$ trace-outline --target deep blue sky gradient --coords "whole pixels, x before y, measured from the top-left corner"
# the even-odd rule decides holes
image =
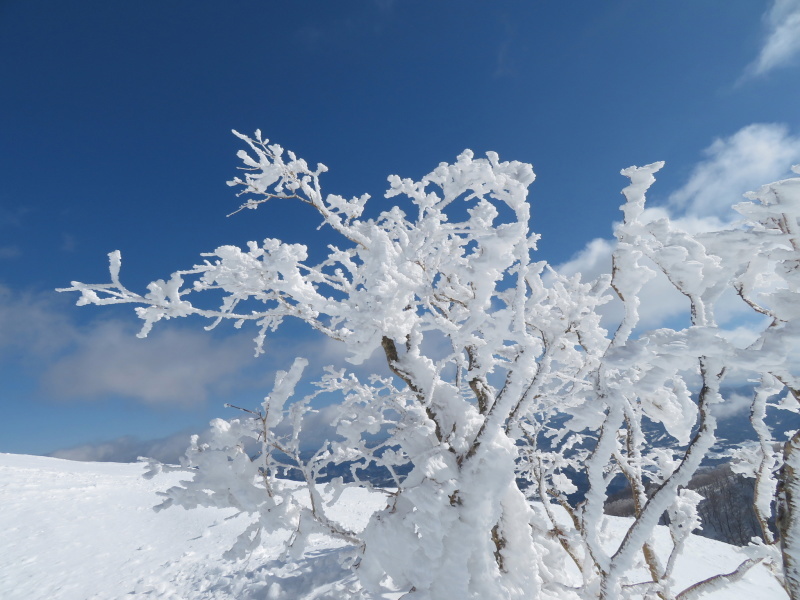
[[[534,229],[542,233],[541,255],[554,263],[566,261],[594,237],[609,237],[620,204],[621,168],[665,159],[668,164],[651,196],[658,203],[686,180],[705,147],[751,123],[783,123],[800,132],[800,70],[794,65],[758,78],[739,81],[763,42],[766,1],[705,2],[624,0],[557,2],[518,0],[234,1],[145,0],[134,2],[6,0],[0,4],[0,276],[7,306],[39,301],[73,337],[107,319],[132,324],[130,309],[74,308],[74,300],[52,292],[75,279],[97,283],[107,280],[106,252],[123,251],[123,279],[133,290],[195,262],[200,252],[267,236],[311,243],[312,251],[332,240],[306,206],[275,205],[225,218],[239,204],[225,181],[235,175],[241,143],[229,133],[232,127],[248,134],[255,129],[312,162],[323,162],[331,169],[323,181],[327,191],[346,195],[372,193],[372,214],[388,206],[382,196],[389,173],[418,178],[466,148],[533,163],[538,177],[531,190]],[[223,384],[203,402],[156,405],[121,395],[87,399],[60,397],[40,381],[42,372],[72,351],[74,340],[48,353],[29,348],[42,340],[27,329],[0,349],[3,415],[0,421],[0,451],[40,453],[126,435],[153,438],[201,426],[228,400],[252,405],[265,391],[260,371],[286,358],[261,357],[238,383]],[[290,329],[281,340],[304,334]]]

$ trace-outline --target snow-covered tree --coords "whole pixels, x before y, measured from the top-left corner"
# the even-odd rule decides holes
[[[288,318],[298,319],[342,345],[352,363],[359,364],[379,352],[393,375],[360,379],[345,370],[328,369],[312,394],[294,397],[308,361],[298,357],[289,371],[278,373],[272,393],[247,418],[213,422],[210,432],[194,439],[183,466],[192,478],[167,492],[168,504],[232,506],[255,517],[229,556],[243,555],[259,543],[261,533],[286,530],[287,553],[301,556],[309,535],[318,533],[338,537],[351,548],[340,559],[356,573],[364,594],[389,588],[404,591],[407,599],[584,598],[692,598],[743,576],[758,561],[781,561],[772,539],[751,549],[752,556],[735,571],[676,590],[672,571],[691,531],[700,526],[697,508],[702,496],[684,488],[716,440],[713,405],[724,401],[720,387],[729,372],[763,381],[753,405],[762,406],[784,388],[793,390],[781,406],[796,411],[798,382],[790,358],[798,333],[800,178],[770,184],[736,207],[745,220],[732,229],[692,235],[644,210],[645,195],[662,163],[622,171],[629,179],[611,275],[588,281],[562,275],[534,257],[538,236],[530,231],[527,188],[535,180],[531,165],[465,153],[417,181],[392,176],[386,197],[404,200],[372,220],[361,217],[368,195],[349,199],[321,192],[322,164],[315,168],[256,133],[254,138],[236,133],[251,149],[240,152],[245,174],[229,182],[247,196],[242,208],[257,208],[273,198],[306,202],[342,239],[320,263],[309,262],[307,247],[274,239],[216,248],[202,263],[150,284],[142,296],[120,283],[120,252],[110,254],[111,284],[71,284],[83,304],[136,304],[144,337],[159,320],[192,315],[257,326],[256,350],[263,353],[265,338]],[[330,508],[346,485],[366,485],[364,467],[383,466],[394,483],[382,489],[387,503],[361,531],[348,530],[331,516]],[[639,291],[659,271],[686,297],[686,327],[645,331],[638,325]],[[621,542],[608,540],[603,525],[604,505],[616,476],[623,476],[633,495],[635,515]],[[734,298],[762,317],[747,348],[735,345],[715,321],[715,307]],[[334,393],[341,397],[331,424],[336,432],[310,452],[303,451],[303,425],[317,395]],[[762,475],[760,503],[764,520],[775,492],[775,470],[784,460],[775,454],[773,434],[757,417],[762,443],[750,460]],[[795,578],[798,517],[791,501],[785,505],[787,582]],[[610,335],[601,325],[599,307],[610,301],[623,303],[625,317]],[[654,528],[667,513],[673,551],[659,555],[653,543]],[[317,483],[335,464],[349,467],[352,477]],[[282,477],[290,470],[303,481],[298,484]]]

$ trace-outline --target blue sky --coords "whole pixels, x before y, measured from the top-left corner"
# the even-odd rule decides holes
[[[341,360],[336,348],[293,326],[278,334],[266,357],[252,358],[251,332],[203,331],[200,322],[166,323],[145,341],[133,337],[138,325],[129,307],[76,308],[74,298],[53,292],[73,280],[97,283],[107,281],[107,253],[118,248],[123,254],[123,281],[133,290],[195,263],[200,252],[272,236],[310,244],[312,252],[330,241],[306,207],[284,204],[224,217],[239,205],[226,181],[235,175],[241,143],[229,132],[261,129],[269,138],[330,169],[323,182],[328,192],[349,195],[371,192],[373,212],[388,206],[382,196],[389,173],[418,178],[466,148],[532,163],[538,177],[531,189],[533,228],[542,234],[541,255],[553,263],[590,272],[601,270],[625,183],[618,171],[632,164],[667,161],[649,198],[672,214],[688,220],[726,219],[725,212],[748,188],[784,176],[800,156],[800,0],[710,2],[622,0],[557,2],[445,0],[305,1],[301,2],[150,0],[130,2],[7,0],[0,2],[0,324],[0,451],[42,454],[75,447],[70,457],[119,458],[149,450],[166,455],[185,441],[174,434],[200,430],[213,416],[234,416],[224,402],[254,407],[268,390],[275,369],[288,367],[294,353],[314,353],[316,362]]]

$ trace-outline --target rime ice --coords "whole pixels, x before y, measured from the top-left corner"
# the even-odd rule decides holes
[[[215,421],[208,433],[194,439],[182,468],[190,478],[167,491],[165,505],[233,507],[253,519],[228,554],[232,559],[252,553],[265,537],[285,532],[285,557],[301,558],[317,535],[329,536],[352,549],[340,557],[368,593],[402,592],[408,600],[560,598],[691,598],[739,581],[759,562],[784,570],[788,587],[798,586],[798,441],[780,459],[772,449],[782,436],[754,417],[761,444],[748,459],[758,483],[757,509],[766,512],[775,493],[775,465],[784,460],[782,560],[769,538],[732,570],[678,585],[675,567],[692,529],[698,525],[698,495],[684,489],[716,440],[713,405],[724,402],[723,383],[731,372],[763,381],[753,400],[754,414],[796,408],[800,384],[793,356],[799,340],[800,178],[769,184],[736,206],[744,220],[737,228],[692,234],[664,218],[644,219],[646,193],[663,163],[626,169],[624,220],[617,228],[612,276],[589,281],[562,275],[532,257],[538,236],[529,229],[528,187],[535,179],[530,165],[464,151],[453,164],[443,163],[419,181],[392,176],[386,196],[401,203],[372,219],[361,219],[367,194],[349,199],[322,192],[323,164],[315,168],[256,133],[255,139],[237,133],[253,153],[241,152],[245,174],[229,182],[246,198],[241,208],[257,208],[275,198],[303,201],[342,237],[321,263],[310,264],[306,247],[271,238],[247,247],[223,246],[205,255],[203,263],[151,284],[144,296],[127,290],[119,281],[120,254],[111,254],[111,285],[72,284],[82,304],[134,303],[146,334],[160,320],[198,314],[217,323],[254,324],[259,353],[268,334],[289,318],[299,319],[340,344],[355,365],[378,353],[384,355],[394,377],[360,381],[351,372],[329,370],[309,397],[292,395],[306,362],[300,358],[288,373],[280,373],[261,411],[233,421]],[[644,283],[659,272],[687,299],[687,327],[646,331],[639,326],[639,294]],[[358,470],[371,465],[383,466],[393,482],[364,528],[358,532],[331,514],[331,506],[346,487],[369,486]],[[748,347],[735,347],[715,320],[715,308],[726,292],[764,319]],[[319,393],[337,393],[341,399],[332,422],[335,434],[310,455],[302,450],[304,420]],[[635,517],[618,537],[608,537],[602,511],[615,475],[624,477],[635,504]],[[598,307],[614,298],[624,305],[624,317],[614,333],[601,328]],[[315,484],[332,464],[349,465],[352,483],[337,477],[324,489]],[[656,543],[657,524],[665,512],[670,518],[670,544]],[[660,424],[672,444],[656,446],[650,423]],[[202,303],[211,291],[224,296],[218,307]],[[585,495],[574,501],[577,478],[587,482]],[[301,481],[300,489],[282,478],[291,470]]]

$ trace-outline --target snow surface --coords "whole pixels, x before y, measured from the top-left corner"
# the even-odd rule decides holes
[[[314,540],[311,555],[300,561],[282,561],[268,542],[244,561],[225,562],[220,555],[233,544],[238,533],[249,523],[245,517],[232,517],[232,510],[171,508],[157,513],[150,508],[161,501],[155,493],[177,483],[180,473],[161,474],[149,481],[142,478],[143,464],[89,463],[35,456],[0,454],[0,598],[7,600],[111,600],[120,598],[211,599],[269,599],[274,600],[376,598],[357,591],[355,579],[338,565],[339,542],[321,537]],[[732,570],[746,557],[737,547],[695,536],[687,543],[687,552],[676,568],[678,585],[686,585],[715,573]],[[758,565],[733,587],[705,596],[716,600],[781,600],[788,597],[767,569]],[[370,513],[383,505],[384,496],[361,489],[346,490],[336,515],[355,530],[364,526]],[[604,526],[622,533],[625,519],[608,518]],[[667,531],[660,527],[656,535],[656,546],[667,547]],[[400,593],[383,595],[386,600],[399,598]]]

